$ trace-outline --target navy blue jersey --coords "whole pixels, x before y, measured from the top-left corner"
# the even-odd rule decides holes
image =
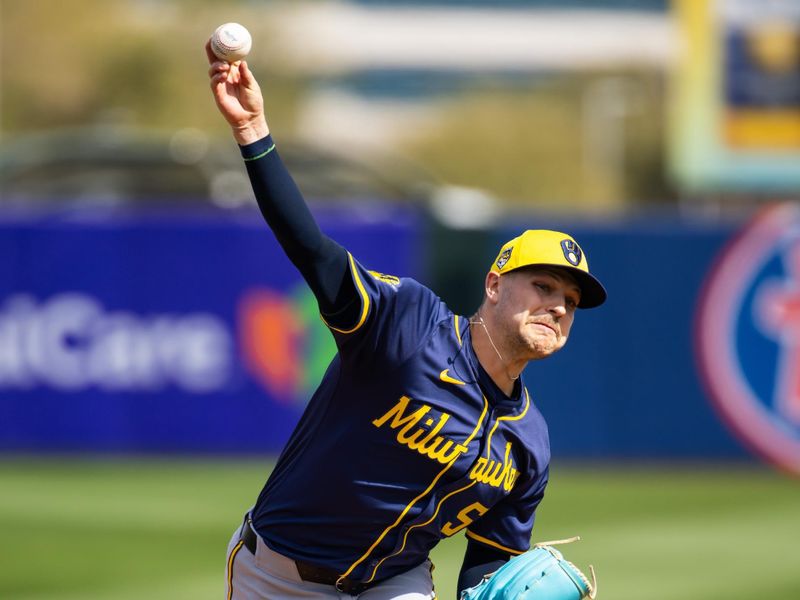
[[[438,540],[465,530],[467,537],[516,555],[528,549],[536,509],[547,483],[550,454],[546,424],[520,380],[511,399],[503,394],[480,365],[472,348],[469,319],[454,314],[432,291],[412,279],[391,277],[367,270],[349,256],[350,272],[362,301],[356,322],[346,329],[329,325],[339,349],[262,491],[253,512],[254,527],[272,549],[288,557],[334,569],[350,579],[361,581],[383,580],[422,563]]]

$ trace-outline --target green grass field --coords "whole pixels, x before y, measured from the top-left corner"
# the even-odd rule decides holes
[[[24,600],[223,599],[226,543],[245,509],[253,502],[271,466],[267,460],[117,460],[0,458],[0,599]],[[800,599],[800,482],[762,468],[716,465],[700,467],[630,466],[580,466],[555,464],[547,497],[540,508],[534,540],[551,539],[580,534],[584,540],[563,549],[568,558],[585,569],[592,562],[598,572],[600,600],[752,600],[760,598]],[[434,553],[436,587],[441,599],[455,599],[454,583],[465,541],[461,535],[442,543]]]

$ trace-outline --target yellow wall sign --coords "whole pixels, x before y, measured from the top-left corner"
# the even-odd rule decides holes
[[[740,189],[759,191],[800,191],[800,1],[791,0],[674,0],[674,9],[681,40],[681,53],[672,83],[673,92],[670,155],[674,175],[684,187],[698,191]]]

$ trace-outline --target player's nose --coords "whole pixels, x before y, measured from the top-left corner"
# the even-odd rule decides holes
[[[548,308],[548,312],[556,319],[563,317],[566,313],[566,298],[562,296],[554,301]]]

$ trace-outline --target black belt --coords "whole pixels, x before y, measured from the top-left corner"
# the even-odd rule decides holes
[[[380,582],[375,581],[369,582],[359,582],[340,578],[340,574],[333,570],[301,561],[295,560],[295,564],[302,580],[309,582],[324,584],[333,586],[340,592],[356,597]],[[257,535],[252,526],[252,522],[248,516],[242,528],[241,540],[246,548],[255,556],[257,545]]]

